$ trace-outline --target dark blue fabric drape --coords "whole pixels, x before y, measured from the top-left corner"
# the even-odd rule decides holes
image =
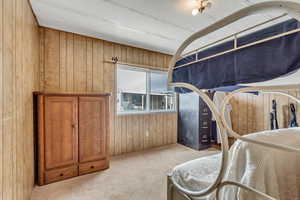
[[[300,33],[295,33],[290,35],[282,37],[246,48],[229,53],[210,59],[193,64],[180,68],[174,70],[173,75],[173,82],[182,82],[189,83],[200,89],[226,90],[233,90],[227,86],[234,86],[238,84],[258,82],[270,80],[292,72],[300,68]],[[238,46],[244,45],[252,42],[266,38],[299,28],[300,24],[297,20],[292,19],[247,35],[238,39]],[[233,41],[229,41],[213,47],[198,53],[198,59],[211,55],[233,48]],[[196,55],[192,55],[178,61],[175,66],[178,66],[189,62],[195,60]],[[176,91],[180,93],[185,93],[190,92],[188,89],[180,88],[176,88]]]

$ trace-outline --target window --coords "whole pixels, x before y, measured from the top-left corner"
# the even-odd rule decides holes
[[[176,103],[175,92],[168,90],[167,83],[167,73],[162,71],[154,70],[149,70],[131,67],[124,65],[118,65],[117,74],[117,107],[118,113],[152,112],[174,111]]]
[[[150,71],[150,110],[174,110],[175,102],[174,93],[168,91],[167,82],[167,74],[166,72],[156,71]]]

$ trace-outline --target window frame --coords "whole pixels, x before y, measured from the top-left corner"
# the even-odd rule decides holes
[[[161,113],[168,113],[177,112],[177,94],[174,92],[173,92],[175,104],[174,108],[169,110],[164,110],[160,109],[156,110],[151,110],[150,107],[151,86],[151,73],[155,72],[153,73],[163,74],[167,72],[157,69],[149,69],[133,66],[122,64],[117,64],[116,77],[116,101],[117,103],[118,96],[118,90],[117,92],[118,84],[118,69],[123,69],[127,70],[145,72],[146,74],[146,108],[145,110],[137,111],[120,111],[119,112],[118,107],[116,102],[116,106],[117,115],[123,115],[138,114],[142,114]]]

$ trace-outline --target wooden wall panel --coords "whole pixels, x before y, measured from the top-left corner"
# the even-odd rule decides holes
[[[74,75],[74,60],[73,55],[74,57],[74,50],[73,52],[74,46],[74,35],[70,33],[67,33],[66,44],[66,75],[66,91],[74,91],[74,85],[73,81]],[[43,48],[44,45],[43,44],[41,48]],[[43,30],[42,28],[41,30]]]
[[[0,100],[0,200],[3,200],[3,195],[4,191],[3,184],[4,180],[3,171],[4,163],[3,165],[4,151],[5,153],[3,146],[3,122],[3,97],[2,93],[4,85],[3,82],[3,54],[4,50],[3,35],[4,35],[3,28],[3,1],[1,1],[0,6],[0,12],[1,10],[0,19],[0,62],[0,93],[1,91]]]
[[[87,91],[87,38],[83,36],[78,35],[74,35],[74,72],[73,70],[74,76],[73,82],[74,86],[74,90],[78,92],[82,92]],[[64,91],[64,89],[63,88],[59,88],[59,89]],[[57,75],[60,76],[59,72]],[[45,48],[47,49],[47,45]]]
[[[60,50],[59,52],[60,46],[60,33],[52,30],[51,30],[44,32],[45,36],[44,42],[46,47],[48,48],[44,48],[44,62],[45,60],[44,66],[45,64],[44,71],[45,80],[44,84],[45,88],[49,90],[57,90],[60,86],[60,77],[59,75],[60,69],[59,70],[60,65],[60,59],[59,61],[60,55]]]
[[[2,0],[0,4],[0,94],[0,186],[0,200],[30,200],[31,193],[33,188],[34,180],[34,146],[33,142],[34,138],[33,131],[33,103],[32,92],[39,89],[39,76],[43,75],[43,71],[39,75],[39,41],[39,29],[35,17],[33,16],[31,8],[27,0]]]
[[[154,113],[156,114],[136,115],[118,115],[116,118],[117,127],[116,130],[116,134],[120,134],[121,139],[116,141],[116,154],[125,153],[159,146],[168,144],[172,144],[177,142],[177,113]],[[134,126],[131,124],[135,124]]]
[[[282,128],[286,128],[289,126],[290,116],[291,114],[289,108],[289,103],[296,103],[292,100],[289,100],[289,98],[284,96],[269,94],[264,94],[258,95],[248,94],[242,93],[244,94],[237,94],[231,101],[233,109],[231,114],[233,126],[233,130],[242,135],[264,130],[270,130],[270,113],[272,110],[272,100],[275,99],[277,103],[277,111],[279,127]],[[299,90],[293,90],[287,92],[296,97],[300,98],[300,87]],[[300,122],[300,106],[296,104],[297,118],[299,124]]]
[[[3,81],[5,84],[2,91],[3,97],[3,113],[2,117],[4,122],[2,127],[4,135],[3,136],[3,142],[4,154],[3,161],[9,165],[4,164],[3,169],[3,190],[7,192],[3,192],[3,199],[13,199],[14,190],[12,186],[14,182],[14,176],[12,167],[16,164],[12,161],[13,150],[12,137],[15,133],[13,129],[13,106],[14,106],[12,101],[13,95],[10,90],[13,90],[12,84],[13,84],[13,75],[14,65],[13,60],[14,49],[13,26],[14,20],[12,20],[13,8],[13,1],[5,1],[3,8],[3,39],[4,43],[3,50]],[[12,86],[7,88],[6,85]],[[11,120],[4,120],[9,119]]]
[[[114,56],[118,56],[119,61],[143,65],[148,65],[158,69],[162,68],[167,69],[170,56],[155,52],[114,43],[79,35],[41,27],[40,29],[41,35],[40,41],[41,65],[41,77],[40,86],[41,90],[47,92],[51,91],[60,92],[108,92],[112,94],[110,103],[111,123],[110,128],[111,132],[110,137],[110,149],[111,155],[115,155],[135,151],[167,144],[176,143],[177,139],[177,118],[176,113],[141,114],[137,115],[116,115],[115,97],[116,87],[116,66],[112,63],[104,61],[109,60]]]

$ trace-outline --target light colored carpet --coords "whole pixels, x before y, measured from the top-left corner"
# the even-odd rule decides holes
[[[168,172],[175,166],[186,161],[213,154],[217,151],[212,149],[204,151],[196,151],[177,144],[173,145],[156,148],[144,151],[117,156],[111,159],[110,168],[107,170],[100,172],[82,176],[40,187],[36,187],[33,192],[32,200],[166,200],[166,173]]]

